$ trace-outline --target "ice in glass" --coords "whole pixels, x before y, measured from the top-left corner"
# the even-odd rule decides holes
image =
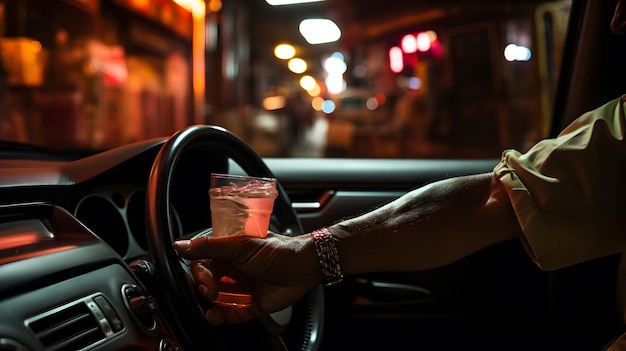
[[[212,174],[211,185],[209,192],[213,232],[213,236],[226,236],[238,233],[262,238],[266,238],[273,207],[274,201],[278,194],[275,178],[264,178],[218,174]]]

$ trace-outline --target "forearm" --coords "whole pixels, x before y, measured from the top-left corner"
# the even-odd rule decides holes
[[[342,268],[344,274],[381,271],[415,271],[446,265],[488,246],[520,236],[520,228],[505,191],[499,181],[490,173],[472,176],[460,177],[437,182],[413,191],[394,201],[374,211],[355,218],[343,221],[328,228],[338,240],[337,244]]]

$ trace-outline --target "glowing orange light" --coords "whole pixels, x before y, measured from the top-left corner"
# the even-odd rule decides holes
[[[191,12],[194,17],[205,17],[206,5],[204,0],[174,0],[175,3],[183,8],[188,11]],[[218,5],[214,3],[210,5],[214,7]],[[219,6],[221,9],[221,1],[217,1],[219,2]]]
[[[42,44],[38,41],[34,40],[30,42],[30,48],[32,51],[37,53],[41,51],[42,49]]]
[[[317,83],[315,79],[311,76],[309,75],[305,75],[301,77],[299,82],[301,87],[306,90],[310,90],[314,88]]]
[[[282,108],[286,106],[286,101],[285,97],[281,96],[269,96],[265,98],[264,97],[262,104],[264,109],[268,111],[277,110]]]
[[[318,96],[321,94],[321,89],[320,85],[316,83],[314,87],[308,90],[307,91],[308,94],[313,97]]]
[[[324,100],[322,97],[316,96],[318,97],[313,98],[311,102],[311,104],[314,110],[318,111],[322,111]]]
[[[4,258],[0,257],[0,265],[12,262],[16,262],[22,260],[28,259],[34,257],[42,256],[58,252],[61,252],[73,249],[77,247],[77,245],[64,245],[66,246],[55,247],[42,250],[34,251],[25,251],[21,253],[16,255],[12,255]]]
[[[3,250],[7,250],[32,244],[37,243],[39,239],[39,235],[35,233],[25,233],[17,235],[12,235],[4,237],[0,241],[0,246]]]
[[[138,8],[143,8],[149,5],[149,1],[147,0],[131,0],[129,1],[131,6],[140,7]]]
[[[274,49],[274,54],[277,58],[282,59],[290,59],[294,57],[296,53],[295,49],[292,45],[288,44],[278,44]]]
[[[206,60],[205,56],[206,32],[205,33],[206,24],[204,12],[193,15],[192,48],[192,83],[195,108],[194,119],[196,122],[201,123],[204,116],[202,112],[204,107],[204,99],[206,87],[206,69],[205,64]]]
[[[433,42],[438,39],[436,38],[438,37],[435,31],[431,30],[430,30],[425,33],[429,36],[431,42]]]
[[[208,7],[208,11],[211,12],[217,12],[222,8],[222,4],[221,0],[209,0]]]
[[[306,71],[308,66],[305,60],[304,60],[300,58],[293,58],[288,61],[288,66],[289,70],[293,72],[298,74],[302,73]]]

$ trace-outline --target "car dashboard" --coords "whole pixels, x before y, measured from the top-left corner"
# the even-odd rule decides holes
[[[142,283],[141,277],[150,274],[149,260],[144,259],[148,252],[145,218],[145,196],[152,163],[164,140],[149,140],[75,160],[7,159],[0,162],[0,275],[2,282],[0,286],[0,350],[64,350],[105,349],[168,350],[180,347],[166,321],[160,313],[155,301]],[[174,178],[172,204],[174,223],[171,234],[176,238],[210,226],[208,192],[210,170],[219,171],[224,163],[218,156],[212,159],[210,149],[183,159]]]

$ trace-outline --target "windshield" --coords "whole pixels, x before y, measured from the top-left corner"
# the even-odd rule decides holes
[[[0,2],[0,137],[5,141],[30,144],[58,150],[103,150],[145,139],[168,136],[186,126],[199,123],[223,126],[245,140],[263,157],[496,158],[504,148],[524,150],[548,134],[569,10],[569,1],[387,1],[330,0],[288,5],[262,0],[5,0]]]

